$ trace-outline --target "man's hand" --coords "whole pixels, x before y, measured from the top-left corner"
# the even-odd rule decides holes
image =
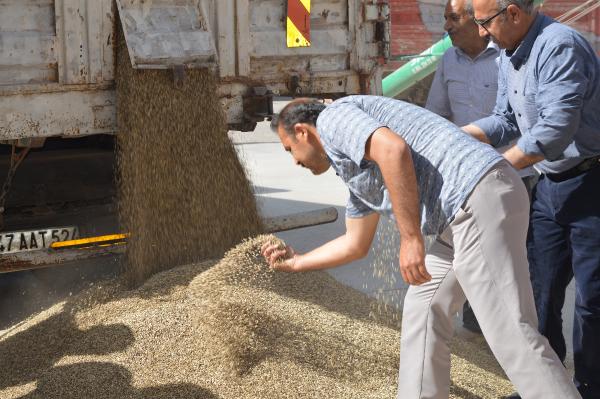
[[[297,266],[297,260],[299,256],[292,247],[288,246],[284,248],[277,244],[270,242],[266,242],[261,248],[261,253],[270,267],[274,270],[288,272],[294,272],[298,271]]]
[[[404,281],[412,285],[420,285],[431,280],[431,276],[427,271],[425,267],[425,251],[422,237],[406,239],[401,239],[399,258],[400,271]]]
[[[528,155],[523,152],[520,148],[515,145],[502,154],[508,162],[510,162],[513,167],[518,170],[525,168],[532,165],[545,159],[543,155]]]

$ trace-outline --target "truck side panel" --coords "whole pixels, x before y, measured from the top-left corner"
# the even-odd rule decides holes
[[[377,37],[376,32],[388,29],[385,11],[386,5],[376,0],[310,0],[311,46],[288,48],[286,38],[287,0],[116,0],[121,12],[118,19],[114,0],[0,0],[0,141],[32,137],[69,136],[116,132],[114,80],[114,45],[117,23],[121,23],[130,34],[129,46],[134,67],[171,68],[175,65],[197,67],[206,61],[220,74],[219,95],[225,108],[229,126],[250,131],[254,123],[269,114],[269,91],[277,95],[338,95],[362,93],[380,94],[380,63],[387,55],[384,37]],[[214,53],[204,57],[197,50],[214,48]],[[208,37],[211,45],[197,42]]]
[[[0,86],[9,85],[19,85],[35,83],[49,83],[58,81],[56,46],[54,7],[54,0],[37,1],[25,0],[5,0],[0,3]]]

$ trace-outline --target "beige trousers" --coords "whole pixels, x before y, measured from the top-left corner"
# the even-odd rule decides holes
[[[545,338],[537,331],[537,318],[529,275],[525,244],[528,225],[529,205],[527,192],[518,175],[510,165],[503,161],[482,178],[450,225],[442,234],[428,252],[425,265],[433,280],[420,286],[409,286],[404,305],[401,338],[401,354],[397,399],[448,398],[450,381],[450,352],[448,343],[453,334],[453,318],[466,299],[470,302],[485,337],[496,358],[523,399],[567,399],[580,397],[567,372]]]

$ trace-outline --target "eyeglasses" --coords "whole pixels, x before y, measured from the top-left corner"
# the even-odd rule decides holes
[[[487,29],[485,25],[487,25],[495,18],[507,10],[508,6],[503,8],[502,9],[492,16],[485,19],[479,19],[473,18],[474,22],[478,25],[485,29],[487,32]]]

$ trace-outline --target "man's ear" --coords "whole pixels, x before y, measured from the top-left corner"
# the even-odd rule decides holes
[[[294,126],[294,131],[296,138],[296,139],[305,138],[308,136],[308,130],[305,123],[296,123]]]
[[[523,10],[521,10],[518,6],[514,4],[510,4],[507,8],[507,17],[508,15],[510,17],[510,21],[515,23],[519,23],[522,18]]]

